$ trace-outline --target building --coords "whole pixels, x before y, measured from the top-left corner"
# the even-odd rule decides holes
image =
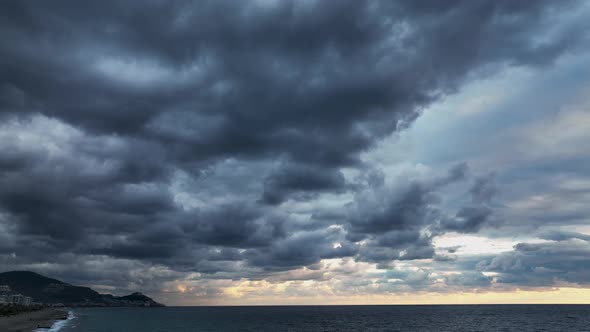
[[[0,293],[7,293],[11,291],[10,287],[7,285],[0,285]]]
[[[29,306],[33,304],[33,299],[32,297],[24,296],[20,294],[0,294],[0,304],[14,304],[18,305]]]
[[[24,296],[20,294],[9,295],[9,303],[15,304],[22,305],[24,301]]]

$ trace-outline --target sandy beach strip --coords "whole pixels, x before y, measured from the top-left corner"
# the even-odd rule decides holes
[[[62,319],[67,316],[67,311],[56,309],[44,309],[42,310],[19,314],[14,316],[0,317],[0,331],[5,332],[30,332],[36,329],[40,326],[50,326],[56,320]]]

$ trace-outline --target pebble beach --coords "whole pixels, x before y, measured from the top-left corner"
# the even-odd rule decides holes
[[[0,331],[7,332],[30,332],[35,330],[38,328],[49,328],[57,320],[67,319],[68,314],[67,311],[56,309],[45,309],[40,311],[29,312],[7,317],[0,317]]]

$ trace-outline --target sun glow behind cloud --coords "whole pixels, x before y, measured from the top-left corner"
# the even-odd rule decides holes
[[[181,305],[364,305],[416,305],[439,304],[577,304],[589,304],[590,289],[586,288],[570,287],[533,288],[527,289],[492,289],[472,291],[442,292],[401,292],[390,294],[384,294],[336,295],[332,294],[329,284],[319,285],[313,281],[299,283],[295,288],[292,281],[275,284],[265,282],[239,281],[234,285],[222,289],[222,294],[213,299],[191,298],[190,294],[181,297],[175,298],[175,302]],[[297,295],[286,291],[290,289],[297,289]]]

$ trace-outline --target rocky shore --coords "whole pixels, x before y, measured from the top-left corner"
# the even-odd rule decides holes
[[[67,319],[68,313],[67,311],[59,309],[44,309],[37,311],[24,313],[12,316],[4,317],[0,317],[0,331],[7,332],[31,332],[38,328],[50,328],[56,320]]]

